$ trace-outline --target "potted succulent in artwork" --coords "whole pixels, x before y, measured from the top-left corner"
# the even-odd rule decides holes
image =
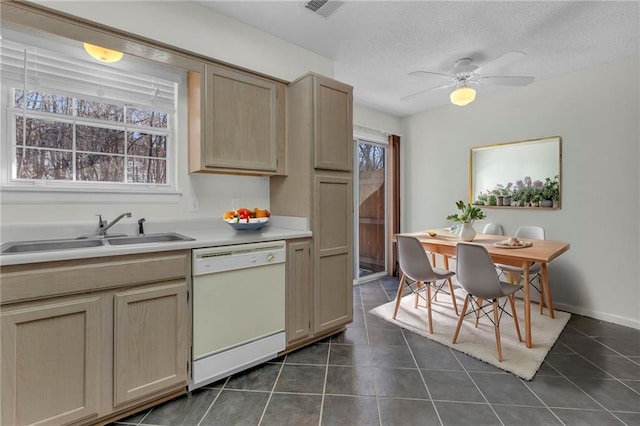
[[[534,194],[533,189],[534,188],[528,187],[523,188],[522,199],[524,202],[524,206],[526,207],[531,205],[532,199]]]
[[[503,205],[506,206],[511,206],[512,202],[512,197],[513,193],[512,192],[513,184],[514,183],[510,182],[506,184],[506,186],[502,189],[503,201]]]
[[[512,190],[513,195],[512,196],[513,206],[523,206],[525,199],[525,189],[523,180],[517,180]]]
[[[504,194],[503,195],[504,186],[501,184],[497,184],[495,188],[495,189],[492,190],[492,194],[496,197],[496,203],[495,205],[499,206],[503,206]]]
[[[455,203],[459,213],[457,213],[447,216],[447,220],[448,220],[462,224],[459,234],[459,238],[464,241],[472,241],[476,234],[473,224],[475,220],[482,220],[486,218],[484,211],[480,209],[480,208],[470,204],[466,204],[461,200]]]
[[[534,207],[539,207],[540,199],[541,201],[541,196],[539,192],[534,190],[533,194],[531,198],[531,206]]]
[[[520,204],[520,192],[515,190],[512,196],[512,201],[511,205],[515,207],[519,206]]]
[[[481,193],[478,194],[477,198],[473,202],[474,205],[486,205],[488,200],[488,194],[485,194],[481,192]]]
[[[546,207],[551,207],[558,203],[559,197],[559,186],[558,175],[556,175],[553,180],[548,177],[546,178],[542,189],[541,198],[541,206]]]

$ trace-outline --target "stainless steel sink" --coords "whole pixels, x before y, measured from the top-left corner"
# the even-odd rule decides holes
[[[107,240],[109,245],[126,245],[137,244],[154,243],[171,242],[192,241],[195,239],[176,233],[162,233],[160,234],[152,234],[136,236],[111,238]]]
[[[127,237],[130,235],[124,234],[111,234],[102,236],[100,235],[95,234],[91,234],[89,235],[85,235],[75,238],[76,240],[91,239],[106,239],[122,237]]]
[[[21,254],[38,252],[88,248],[105,247],[109,245],[115,246],[150,243],[166,243],[186,241],[192,241],[195,239],[176,233],[160,233],[137,236],[112,236],[95,238],[89,237],[82,237],[74,239],[45,240],[10,242],[3,244],[0,249],[0,254]]]
[[[85,248],[99,247],[104,245],[103,241],[98,239],[74,240],[41,240],[33,241],[11,242],[3,244],[0,251],[1,254],[13,254],[34,252],[63,250]]]

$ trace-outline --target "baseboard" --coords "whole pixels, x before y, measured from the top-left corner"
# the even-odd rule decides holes
[[[634,319],[611,314],[603,312],[596,311],[573,305],[559,302],[555,300],[553,302],[554,309],[560,310],[574,314],[580,315],[629,327],[640,330],[640,319]],[[538,294],[533,288],[531,293],[532,303],[536,304],[536,309],[538,309]],[[523,294],[519,292],[515,294],[517,298],[523,299]]]
[[[640,330],[640,320],[633,319],[591,310],[572,305],[561,303],[554,301],[554,309],[556,309],[575,314],[584,316],[617,324]]]

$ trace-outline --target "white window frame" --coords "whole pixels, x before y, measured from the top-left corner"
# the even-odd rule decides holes
[[[165,66],[141,59],[128,57],[126,65],[129,71],[146,73],[177,82],[177,93],[175,99],[175,112],[170,113],[168,127],[166,157],[166,184],[125,183],[104,182],[60,181],[13,179],[16,156],[14,143],[15,135],[15,115],[23,115],[24,111],[13,107],[13,88],[22,88],[14,81],[2,81],[0,95],[2,99],[1,128],[3,129],[0,162],[0,201],[4,204],[37,204],[86,203],[106,202],[111,203],[178,203],[182,195],[178,183],[178,151],[180,131],[186,131],[186,72],[175,70]],[[29,33],[24,33],[24,44],[37,42],[39,48],[58,49],[78,49],[77,46],[64,46],[64,40],[43,40]],[[97,100],[74,91],[72,86],[65,90],[53,87],[26,88],[30,90],[37,90],[47,93],[73,96],[85,99]],[[35,111],[27,111],[27,116],[39,117],[59,121],[73,121],[78,117]],[[100,121],[100,126],[106,128],[112,125],[116,128],[131,127],[126,123]],[[135,129],[148,133],[165,133],[165,129],[149,127],[141,127]],[[151,105],[126,104],[131,106],[144,109],[154,109]],[[104,98],[105,102],[122,105],[126,103]],[[91,119],[80,120],[89,124]]]

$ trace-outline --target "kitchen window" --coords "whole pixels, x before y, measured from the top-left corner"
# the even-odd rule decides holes
[[[42,39],[37,36],[10,30],[8,35],[3,34],[1,49],[2,70],[3,138],[2,181],[3,199],[7,192],[22,191],[82,193],[150,193],[165,194],[176,193],[176,133],[178,92],[186,80],[183,72],[126,56],[122,63],[107,65],[88,58],[78,41],[74,45]]]
[[[12,174],[13,180],[45,180],[69,182],[167,184],[167,141],[171,139],[171,131],[168,127],[168,113],[105,101],[93,101],[76,97],[31,90],[13,89],[13,106],[9,109],[10,125],[16,130],[11,132],[14,152]]]

